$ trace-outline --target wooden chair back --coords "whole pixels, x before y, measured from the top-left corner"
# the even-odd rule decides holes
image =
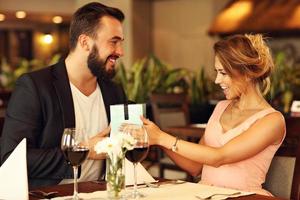
[[[160,128],[163,128],[175,126],[185,126],[190,123],[189,116],[189,108],[187,100],[187,95],[183,93],[184,94],[151,94],[150,99],[152,110],[154,121]],[[179,172],[183,172],[186,177],[186,180],[191,181],[192,177],[185,172],[176,165],[169,157],[165,156],[161,149],[153,146],[151,150],[157,154],[157,162],[159,166],[159,178],[173,178],[171,177],[167,177],[165,173],[166,170],[170,170]],[[187,139],[186,137],[182,139]]]
[[[184,92],[180,94],[152,94],[150,95],[150,99],[153,115],[153,116],[155,123],[161,127],[176,126],[186,125],[189,124],[189,109],[187,100],[187,96]]]
[[[290,150],[291,154],[295,153],[296,160],[294,169],[291,194],[291,199],[296,200],[300,200],[300,118],[298,117],[291,117],[286,119],[287,127],[287,135],[290,140],[291,140],[288,145],[293,149]]]
[[[274,195],[284,198],[295,200],[300,200],[300,118],[292,117],[286,117],[286,135],[285,139],[280,147],[276,153],[271,164],[266,180],[266,189],[270,190]]]

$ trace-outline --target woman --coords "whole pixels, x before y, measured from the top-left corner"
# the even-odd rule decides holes
[[[269,77],[274,66],[271,55],[268,48],[263,40],[262,35],[236,35],[220,41],[214,45],[215,57],[215,69],[217,73],[215,83],[219,85],[225,94],[226,100],[219,102],[208,122],[204,135],[198,144],[184,141],[174,137],[162,131],[153,123],[147,119],[141,118],[149,135],[151,145],[160,145],[175,163],[194,176],[199,175],[202,170],[201,183],[230,188],[254,192],[266,195],[271,195],[270,193],[262,189],[262,184],[265,180],[266,175],[272,159],[275,153],[281,144],[285,136],[285,123],[283,115],[271,107],[263,96],[268,90],[270,86],[270,82]]]

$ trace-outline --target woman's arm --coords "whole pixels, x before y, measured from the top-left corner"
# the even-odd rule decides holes
[[[195,177],[196,176],[200,175],[200,174],[202,170],[202,163],[197,162],[192,160],[188,158],[178,154],[178,153],[171,151],[171,150],[164,147],[163,148],[164,152],[181,168],[187,172],[191,175]],[[198,143],[203,145],[203,137]]]
[[[241,161],[251,157],[264,150],[268,145],[279,143],[283,138],[285,130],[285,124],[283,116],[277,112],[276,113],[272,113],[258,120],[248,129],[240,135],[230,141],[220,148],[209,147],[202,144],[197,144],[180,140],[176,143],[178,148],[176,152],[180,155],[188,158],[196,162],[205,164],[217,167],[222,165]],[[170,150],[176,139],[172,136],[162,131],[152,122],[146,119],[142,119],[147,130],[150,136],[150,143],[162,146]]]

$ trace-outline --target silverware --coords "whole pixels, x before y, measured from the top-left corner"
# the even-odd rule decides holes
[[[196,199],[197,198],[201,200],[207,200],[211,199],[216,196],[221,196],[232,197],[230,196],[241,194],[241,192],[236,192],[232,193],[215,193],[204,198],[201,197],[196,195]]]
[[[169,181],[157,182],[152,183],[150,182],[144,182],[144,184],[140,186],[142,186],[146,185],[146,187],[157,188],[162,185],[173,184],[175,185],[180,184],[186,183],[186,181],[180,180],[167,180]]]
[[[180,180],[174,179],[176,180],[170,180],[162,182],[159,183],[164,184],[175,184],[175,185],[179,184],[183,184],[187,182],[188,181]]]
[[[32,190],[34,191],[29,191],[29,195],[30,195],[34,197],[40,198],[49,199],[56,197],[58,193],[57,191],[47,192],[46,192],[39,190]]]
[[[161,185],[159,183],[155,183],[145,182],[144,184],[148,187],[155,188],[157,188]]]
[[[144,188],[148,187],[153,188],[158,188],[159,186],[159,184],[155,183],[145,182],[141,184],[139,184],[138,183],[137,188]],[[131,185],[127,185],[126,188],[132,188],[135,186]]]

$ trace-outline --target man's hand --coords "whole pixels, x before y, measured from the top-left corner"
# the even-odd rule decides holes
[[[94,136],[95,137],[90,138],[89,143],[88,141],[89,145],[89,152],[88,159],[97,160],[105,159],[106,158],[106,154],[105,153],[99,154],[98,155],[94,149],[95,145],[100,141],[104,139],[109,133],[111,129],[110,126],[108,127],[101,132]]]

